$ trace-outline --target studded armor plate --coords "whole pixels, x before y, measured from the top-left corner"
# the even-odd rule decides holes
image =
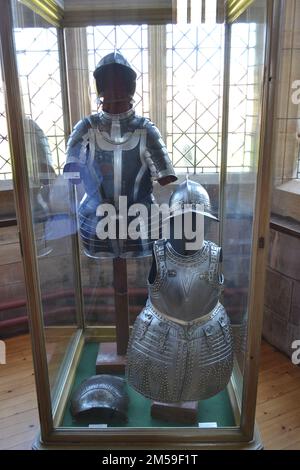
[[[80,179],[72,182],[83,182],[85,194],[79,206],[79,221],[81,238],[87,255],[94,257],[101,257],[106,255],[117,256],[143,256],[151,253],[152,243],[150,239],[144,238],[133,240],[129,238],[113,240],[108,239],[102,240],[97,236],[97,225],[102,217],[96,215],[97,207],[103,203],[108,203],[114,205],[118,217],[119,211],[119,196],[127,196],[127,204],[128,208],[135,203],[142,203],[148,208],[155,202],[152,193],[152,181],[161,179],[167,176],[171,176],[176,179],[173,168],[164,143],[158,130],[149,119],[137,116],[132,109],[125,113],[114,115],[103,112],[84,119],[76,126],[68,141],[67,158],[64,173],[71,172],[80,172]],[[126,230],[131,220],[128,216]]]
[[[134,325],[128,348],[127,379],[131,386],[146,397],[157,401],[175,403],[183,401],[192,401],[206,399],[216,394],[225,388],[230,379],[233,364],[232,341],[230,322],[223,306],[218,303],[206,321],[197,321],[187,325],[182,325],[167,319],[155,310],[148,299],[146,307],[138,317]]]
[[[154,400],[173,403],[206,399],[223,390],[229,382],[233,365],[233,342],[230,321],[223,306],[218,300],[222,283],[218,270],[220,248],[211,242],[205,242],[202,250],[190,256],[178,255],[166,240],[160,240],[154,243],[154,250],[157,268],[157,275],[154,283],[149,285],[149,296],[146,307],[136,319],[128,346],[128,357],[126,373],[129,384],[143,395]]]

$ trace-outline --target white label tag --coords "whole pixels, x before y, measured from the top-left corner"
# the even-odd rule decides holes
[[[89,428],[96,429],[102,428],[106,428],[109,426],[106,424],[91,424],[90,423]]]
[[[67,172],[63,174],[64,179],[80,179],[80,173],[78,172]]]
[[[205,423],[198,423],[198,427],[201,428],[217,428],[217,423],[215,422],[207,422]]]

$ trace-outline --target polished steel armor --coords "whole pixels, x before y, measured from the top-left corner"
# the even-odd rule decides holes
[[[189,322],[208,314],[217,304],[222,286],[222,277],[219,273],[219,260],[221,249],[212,242],[204,241],[203,246],[200,250],[190,255],[182,255],[176,252],[169,241],[165,240],[159,240],[154,245],[154,253],[156,264],[156,278],[152,284],[149,283],[149,297],[155,309],[177,320]]]
[[[82,382],[73,395],[71,402],[71,414],[78,420],[85,421],[89,423],[107,423],[127,420],[127,412],[129,400],[126,390],[126,384],[124,379],[116,376],[104,375],[96,375],[89,378]]]
[[[199,183],[190,179],[187,174],[186,180],[180,184],[178,186],[171,196],[169,203],[170,211],[170,217],[174,217],[174,215],[192,211],[198,213],[202,214],[208,217],[213,219],[218,220],[213,214],[210,202],[209,196],[205,188]]]
[[[67,160],[64,170],[65,174],[77,172],[80,178],[71,180],[75,183],[83,182],[85,194],[79,205],[79,220],[81,237],[86,254],[93,257],[112,256],[139,256],[151,253],[152,243],[149,238],[142,238],[132,241],[129,236],[126,240],[100,240],[96,233],[96,227],[101,218],[96,215],[97,207],[103,203],[111,203],[119,214],[119,196],[127,196],[128,207],[135,203],[142,203],[149,209],[154,202],[152,181],[161,179],[168,176],[174,176],[174,171],[164,143],[158,130],[149,119],[137,116],[132,108],[123,114],[114,115],[104,112],[83,119],[75,128],[69,139],[67,153]],[[126,229],[131,220],[129,216]]]
[[[154,245],[157,274],[154,283],[149,285],[149,297],[146,306],[135,322],[128,348],[127,378],[131,386],[144,395],[154,400],[165,402],[191,401],[209,398],[225,388],[232,374],[233,358],[232,332],[229,319],[223,306],[219,301],[223,280],[218,271],[220,248],[211,242],[205,241],[202,250],[186,257],[175,252],[167,240],[158,240]]]
[[[96,81],[96,85],[98,97],[103,97],[105,90],[105,88],[110,86],[111,75],[117,67],[120,69],[129,95],[131,98],[135,94],[136,82],[137,75],[129,63],[121,53],[115,51],[103,57],[97,65],[93,75]]]

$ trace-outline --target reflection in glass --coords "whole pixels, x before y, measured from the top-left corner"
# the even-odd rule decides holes
[[[5,102],[4,83],[2,77],[2,71],[0,66],[0,180],[12,180],[12,173],[10,157],[10,153],[8,141],[8,135],[6,115],[5,106]]]
[[[61,368],[77,328],[76,295],[74,288],[73,236],[74,232],[74,220],[72,212],[72,199],[67,182],[60,175],[65,156],[65,134],[63,121],[62,98],[57,30],[49,25],[21,3],[15,2],[14,11],[17,26],[14,31],[24,117],[24,126],[27,164],[29,177],[31,207],[39,274],[49,376],[52,395],[59,378]]]
[[[242,370],[245,347],[251,254],[251,246],[259,145],[260,104],[262,88],[266,1],[258,1],[243,17],[232,26],[228,121],[228,136],[222,136],[224,33],[224,25],[209,23],[194,25],[140,25],[92,26],[80,29],[84,39],[80,48],[67,51],[67,59],[71,73],[67,77],[72,95],[72,100],[77,102],[77,121],[87,114],[86,107],[92,112],[98,112],[92,72],[101,58],[115,49],[123,52],[133,65],[138,75],[136,110],[142,115],[157,116],[174,165],[180,178],[188,170],[194,179],[202,183],[210,195],[213,212],[218,215],[220,184],[219,178],[222,166],[222,139],[228,138],[225,194],[221,194],[225,205],[222,240],[218,240],[218,232],[215,226],[207,224],[205,237],[223,247],[223,268],[226,287],[222,301],[230,317],[234,332],[236,358]],[[103,326],[115,326],[115,314],[112,261],[108,259],[99,261],[85,256],[81,247],[81,260],[75,248],[78,234],[76,204],[73,188],[61,174],[65,158],[65,136],[57,31],[38,21],[33,14],[34,21],[17,23],[15,35],[22,93],[33,220],[35,232],[50,382],[53,389],[67,360],[70,345],[78,326],[78,277],[82,285],[85,326],[94,327],[85,330],[87,340],[80,352],[74,382],[70,382],[66,400],[66,412],[62,419],[62,425],[73,427],[77,426],[70,415],[69,398],[81,381],[94,374],[100,339],[96,336]],[[146,286],[150,263],[143,261],[129,260],[127,265],[131,324],[144,305],[147,294]],[[237,425],[227,389],[199,405],[200,421],[215,423],[219,427]],[[130,418],[126,426],[157,427],[165,424],[151,419],[150,403],[131,391]],[[74,62],[85,57],[87,74],[85,97],[88,89],[92,92],[82,107],[80,92],[77,96],[72,87],[82,70],[71,67],[72,53]],[[159,202],[168,202],[172,187],[163,192],[156,187]],[[83,194],[83,187],[78,184],[76,197],[79,201]],[[162,60],[153,67],[153,59],[159,55]],[[16,2],[17,10],[24,11],[25,7]],[[154,39],[156,34],[165,39],[161,42]],[[234,374],[239,373],[235,363]],[[39,148],[38,139],[44,143]],[[170,278],[175,274],[170,270]]]
[[[247,311],[249,295],[250,269],[252,250],[252,234],[257,172],[257,165],[259,153],[261,101],[262,94],[264,63],[264,49],[266,9],[266,1],[258,1],[247,11],[242,20],[238,20],[232,25],[231,34],[231,50],[228,121],[227,176],[227,183],[225,191],[225,209],[223,231],[224,260],[223,265],[224,275],[226,280],[224,298],[225,306],[232,323],[235,342],[236,357],[242,370],[244,366],[244,356],[247,338]]]

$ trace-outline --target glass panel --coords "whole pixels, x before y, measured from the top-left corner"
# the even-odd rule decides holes
[[[5,97],[4,86],[2,75],[2,71],[0,67],[0,180],[11,180],[12,178],[12,173],[9,148],[7,124],[5,106]],[[0,182],[0,190],[1,188],[1,181]]]
[[[73,60],[76,64],[86,64],[88,68],[88,76],[85,76],[84,86],[89,87],[90,92],[86,109],[94,113],[98,112],[100,104],[97,98],[96,88],[93,73],[100,60],[115,49],[126,57],[137,74],[137,84],[134,99],[134,107],[137,114],[149,118],[149,104],[148,25],[108,25],[106,26],[92,26],[83,29],[81,44],[85,45],[75,51],[67,49],[69,74],[69,85],[72,94],[73,84],[78,83],[78,78],[72,69]],[[115,323],[114,289],[112,284],[113,274],[113,267],[112,260],[90,258],[81,246],[82,283],[84,303],[85,320],[88,325],[107,326]],[[137,307],[135,300],[141,298],[139,305],[143,304],[146,296],[146,283],[148,262],[146,266],[129,261],[130,267],[128,273],[130,314],[132,323],[137,313]],[[84,188],[80,184],[77,188],[78,206],[84,193]],[[66,33],[67,40],[70,36],[75,37],[78,32],[75,28],[69,28]],[[84,111],[80,105],[79,99],[79,113],[71,117],[74,122],[83,115]],[[75,104],[73,100],[71,107]]]
[[[26,154],[29,177],[31,205],[43,311],[43,318],[49,374],[52,396],[59,379],[67,353],[77,330],[78,317],[75,285],[76,274],[74,270],[74,253],[75,239],[72,208],[73,189],[61,174],[65,156],[65,136],[62,105],[62,92],[59,59],[57,30],[20,3],[14,2],[15,26],[14,33],[21,92],[23,102]]]
[[[120,194],[131,194],[132,188],[138,185],[140,169],[134,163],[137,155],[139,163],[142,153],[135,154],[138,147],[129,148],[124,139],[124,146],[108,145],[119,131],[119,140],[132,133],[116,112],[114,125],[108,120],[105,94],[99,109],[95,106],[96,92],[88,100],[82,87],[77,87],[78,96],[73,91],[84,74],[83,85],[95,89],[93,73],[98,63],[113,52],[123,54],[132,65],[137,77],[136,122],[129,122],[132,127],[148,116],[150,88],[155,95],[150,102],[160,104],[166,117],[167,135],[167,148],[180,182],[184,182],[187,167],[192,174],[191,180],[202,183],[209,193],[212,213],[218,216],[222,117],[224,25],[181,26],[173,25],[164,26],[166,34],[163,52],[159,52],[155,47],[161,47],[153,37],[148,46],[148,26],[100,26],[81,29],[80,46],[77,50],[67,49],[68,72],[70,93],[74,100],[69,104],[76,110],[74,120],[81,119],[70,139],[67,154],[66,174],[79,171],[81,179],[76,181],[78,223],[80,235],[81,267],[81,278],[83,289],[85,324],[89,327],[88,338],[82,354],[61,425],[69,427],[87,426],[87,422],[72,416],[71,400],[83,380],[88,379],[98,371],[123,372],[115,353],[116,345],[110,346],[100,340],[99,335],[109,340],[110,330],[103,327],[117,326],[121,332],[117,337],[117,344],[121,351],[120,356],[125,355],[128,331],[127,314],[132,325],[145,306],[148,296],[147,281],[152,263],[152,254],[143,252],[139,241],[130,245],[126,239],[123,244],[118,240],[102,242],[100,249],[99,234],[100,218],[97,211],[105,201],[110,202],[115,195],[115,187],[118,168],[116,163],[120,158],[122,185]],[[194,421],[185,425],[197,427],[197,422],[212,422],[218,427],[236,425],[226,384],[223,389],[211,394],[212,398],[193,405]],[[146,393],[137,394],[130,379],[126,386],[130,399],[128,424],[119,419],[115,425],[135,427],[185,426],[180,420],[173,417],[171,423],[151,417],[151,402]],[[164,188],[155,182],[153,192],[157,202],[168,204],[170,195],[177,186],[169,185]],[[219,226],[214,220],[208,219],[205,224],[205,239],[218,243]],[[78,37],[79,31],[69,27],[66,32],[67,44],[70,37]],[[153,64],[158,52],[164,54],[165,60],[152,68],[148,64]],[[165,381],[158,363],[157,372],[153,365],[153,375],[157,374],[157,380]],[[101,86],[109,88],[103,77],[99,79],[99,91]],[[126,186],[130,176],[134,176],[132,187]],[[180,363],[174,369],[174,374],[180,374]],[[84,75],[87,56],[89,75]],[[147,366],[142,362],[151,376],[151,363]],[[97,181],[95,187],[91,183],[91,179],[96,177]],[[150,330],[155,345],[155,331]],[[169,381],[175,379],[169,370]],[[95,173],[91,176],[91,164]],[[146,188],[148,176],[143,182]],[[110,173],[114,176],[109,180]]]
[[[166,49],[167,71],[167,116],[168,120],[167,129],[167,134],[170,144],[169,150],[172,156],[174,166],[178,172],[189,171],[194,174],[220,172],[221,149],[218,144],[222,129],[223,58],[224,54],[224,26],[220,24],[208,23],[210,24],[188,25],[167,25],[167,44]]]
[[[229,99],[229,113],[228,146],[227,179],[224,197],[225,211],[223,223],[223,269],[225,281],[224,303],[232,324],[236,359],[235,370],[235,379],[242,389],[242,377],[247,336],[248,305],[250,294],[249,287],[252,250],[252,236],[258,160],[259,154],[261,105],[262,98],[264,63],[264,50],[266,27],[266,15],[267,1],[261,0],[255,2],[247,11],[241,22],[236,21],[232,26],[230,76]]]
[[[202,25],[198,26],[188,25],[184,28],[174,25],[163,26],[166,30],[164,53],[168,64],[165,69],[153,69],[148,65],[159,52],[148,42],[149,27],[145,25],[96,26],[80,29],[80,45],[75,51],[69,37],[78,38],[79,28],[70,28],[66,29],[67,49],[68,76],[71,100],[71,109],[75,109],[72,119],[74,123],[88,113],[97,111],[96,87],[93,72],[96,66],[103,57],[115,49],[127,58],[137,74],[137,83],[134,106],[137,114],[144,117],[149,117],[149,81],[154,82],[152,102],[160,103],[166,110],[167,138],[167,148],[175,170],[180,174],[188,170],[194,174],[194,179],[203,183],[211,195],[211,203],[214,213],[218,214],[220,153],[221,149],[222,104],[224,37],[224,25]],[[81,248],[82,280],[85,318],[88,325],[109,325],[114,319],[114,308],[113,271],[112,260],[104,260],[100,262],[88,256],[82,245]],[[147,296],[147,277],[151,263],[149,259],[143,263],[128,259],[128,284],[130,319],[132,323],[137,313]],[[218,241],[218,225],[208,222],[205,229],[211,240]],[[163,193],[156,184],[153,190],[160,203],[168,203],[170,191]],[[85,192],[84,187],[80,183],[77,187],[78,208]],[[184,67],[188,67],[189,82],[186,86]],[[164,75],[168,78],[165,88],[159,77]],[[208,179],[201,176],[202,173],[215,173]],[[91,93],[87,99],[84,89],[89,87]],[[200,88],[197,83],[206,84],[204,93],[202,84]],[[164,104],[162,101],[167,93],[168,99]],[[90,70],[87,76],[85,66]],[[189,102],[185,99],[189,93]],[[155,112],[150,109],[150,116]]]
[[[61,369],[66,384],[61,425],[70,428],[91,426],[163,428],[170,427],[216,428],[239,426],[239,411],[234,396],[236,382],[243,365],[251,257],[251,241],[258,156],[266,8],[266,1],[256,1],[240,22],[232,25],[228,136],[222,136],[224,25],[211,22],[197,25],[166,25],[150,32],[148,24],[134,24],[66,29],[65,36],[67,51],[67,78],[72,122],[76,125],[69,139],[65,158],[61,153],[65,140],[61,86],[57,31],[30,17],[25,24],[16,22],[16,43],[23,100],[33,216],[42,293],[49,368]],[[194,237],[200,236],[201,245],[193,250],[184,245],[192,232],[176,235],[175,213],[184,210],[202,215]],[[67,380],[64,358],[79,321],[83,326],[85,342],[72,371],[72,380]],[[173,205],[163,221],[170,221],[170,233],[141,234],[141,229],[161,228],[155,214],[154,196],[157,204]],[[113,388],[120,390],[104,403],[88,404],[88,412],[82,412],[90,392],[92,396],[96,387],[100,394]],[[226,137],[228,141],[225,189],[220,195],[220,174],[223,168],[222,141]],[[156,129],[147,119],[155,110],[162,129]],[[234,332],[234,362],[229,314]],[[219,295],[223,288],[221,261],[225,278],[224,296]],[[217,218],[222,214],[220,239]],[[219,209],[219,199],[224,203],[224,215]],[[138,202],[137,212],[128,213]],[[116,403],[119,392],[125,398]]]

